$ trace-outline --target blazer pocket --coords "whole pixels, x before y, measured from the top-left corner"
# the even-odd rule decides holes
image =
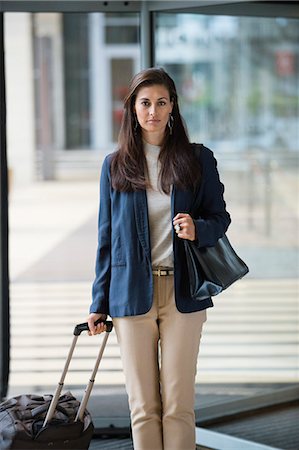
[[[125,259],[122,246],[121,239],[119,235],[112,237],[112,246],[111,265],[114,266],[121,266],[125,265]]]

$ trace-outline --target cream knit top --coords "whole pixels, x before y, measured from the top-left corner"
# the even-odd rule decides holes
[[[149,178],[151,186],[152,187],[147,189],[147,196],[150,236],[152,263],[152,267],[156,267],[160,266],[167,267],[173,267],[173,255],[172,232],[171,201],[171,196],[164,193],[158,188],[158,179],[160,168],[160,164],[158,161],[158,156],[161,148],[144,142],[144,149],[148,167]]]

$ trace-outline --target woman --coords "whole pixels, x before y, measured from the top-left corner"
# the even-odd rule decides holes
[[[119,138],[119,150],[105,159],[101,175],[96,276],[93,286],[93,299],[88,319],[90,334],[101,333],[105,328],[103,323],[94,326],[98,319],[105,320],[108,314],[112,317],[120,347],[129,401],[134,448],[138,450],[195,450],[194,387],[199,343],[207,308],[213,306],[211,298],[199,302],[191,298],[183,243],[184,239],[195,240],[199,246],[212,246],[224,234],[230,222],[223,198],[223,185],[220,183],[215,160],[211,151],[202,146],[190,144],[180,115],[176,90],[173,80],[163,69],[151,68],[138,73],[132,80],[124,105],[124,113]]]

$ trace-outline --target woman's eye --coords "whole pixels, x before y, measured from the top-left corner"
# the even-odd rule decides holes
[[[165,106],[166,104],[166,102],[164,101],[160,101],[159,104],[161,106]]]
[[[149,102],[145,101],[144,100],[141,104],[144,106],[149,106]]]

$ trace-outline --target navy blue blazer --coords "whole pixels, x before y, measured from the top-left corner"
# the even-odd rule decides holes
[[[112,317],[132,316],[146,313],[150,310],[153,300],[153,278],[151,266],[151,249],[146,191],[128,192],[117,192],[111,186],[110,169],[111,155],[107,155],[103,163],[100,184],[100,203],[98,225],[98,246],[96,260],[96,276],[92,289],[92,303],[89,312],[108,314]],[[229,227],[230,219],[223,197],[224,188],[219,179],[216,161],[211,150],[202,146],[199,153],[199,157],[202,170],[200,183],[196,192],[180,190],[174,187],[171,196],[171,206],[172,218],[178,213],[190,213],[194,220],[199,246],[213,246]],[[184,314],[205,309],[213,305],[211,298],[200,301],[193,300],[190,295],[183,241],[173,231],[174,271],[175,298],[177,309]]]

